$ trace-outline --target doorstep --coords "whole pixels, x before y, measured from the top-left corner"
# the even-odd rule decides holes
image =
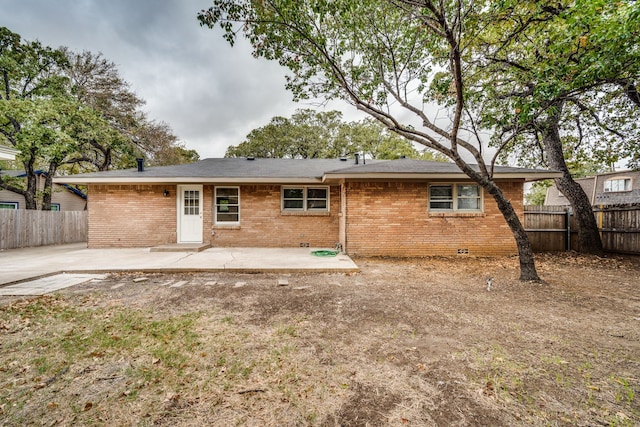
[[[211,248],[211,245],[206,243],[178,243],[174,244],[168,244],[156,246],[150,248],[150,252],[200,252],[205,250]]]

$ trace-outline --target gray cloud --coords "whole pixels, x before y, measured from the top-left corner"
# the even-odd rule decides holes
[[[200,27],[196,17],[199,11],[212,5],[208,0],[5,0],[2,5],[6,15],[0,20],[0,24],[19,34],[26,40],[39,40],[42,44],[54,47],[66,46],[75,51],[87,50],[96,53],[100,52],[109,60],[117,64],[119,72],[137,94],[146,101],[145,109],[151,119],[168,123],[188,148],[197,150],[202,157],[222,157],[228,146],[240,143],[252,129],[265,125],[274,115],[289,116],[298,108],[309,108],[310,105],[292,103],[290,94],[284,88],[285,70],[276,63],[252,58],[248,44],[242,40],[233,49],[223,40],[219,32]],[[346,105],[333,103],[332,107],[347,110],[346,117],[352,120],[360,117],[356,112],[350,111]]]

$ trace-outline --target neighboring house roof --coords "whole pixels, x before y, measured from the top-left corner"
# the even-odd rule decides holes
[[[14,178],[23,178],[27,176],[25,171],[19,170],[0,170],[0,176],[5,175]],[[67,184],[63,183],[59,183],[55,182],[70,192],[86,200],[88,196],[81,191]],[[36,175],[46,175],[48,172],[41,170],[37,170],[33,172]]]
[[[640,171],[625,170],[625,171],[612,172],[600,174],[591,177],[581,178],[575,180],[584,190],[592,205],[640,203]],[[545,205],[555,205],[566,206],[570,205],[568,200],[558,189],[555,184],[548,188],[545,200]],[[629,179],[631,183],[631,188],[627,191],[605,191],[605,183],[613,179]]]
[[[20,170],[0,170],[0,176],[4,175],[7,176],[14,178],[22,177],[26,176],[25,172]]]
[[[71,184],[140,182],[151,183],[223,182],[248,183],[262,182],[277,183],[319,183],[351,177],[366,178],[404,178],[408,179],[431,178],[462,179],[467,177],[454,163],[448,163],[409,159],[387,160],[362,160],[356,165],[353,160],[339,159],[314,159],[210,158],[189,164],[159,167],[149,167],[141,171],[134,169],[108,171],[57,177],[54,182]],[[494,171],[494,179],[519,179],[532,180],[552,178],[560,176],[557,172],[535,169],[527,169],[497,166]]]
[[[555,184],[554,184],[547,189],[544,205],[553,206],[566,206],[570,205],[568,200],[558,189]],[[594,185],[594,177],[590,177],[586,178],[579,178],[575,180],[583,189],[591,202],[593,193]]]
[[[12,148],[1,145],[0,146],[0,160],[15,160],[15,156],[20,153],[20,151]]]

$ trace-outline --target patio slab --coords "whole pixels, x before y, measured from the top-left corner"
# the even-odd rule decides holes
[[[102,274],[69,274],[63,273],[32,280],[18,283],[11,285],[0,287],[0,296],[36,296],[45,294],[93,280],[97,280],[104,279],[106,276]]]
[[[347,255],[341,254],[334,257],[315,257],[310,252],[323,248],[211,248],[197,252],[153,252],[148,248],[88,249],[85,244],[62,245],[15,249],[0,251],[0,286],[63,272],[70,273],[103,273],[129,271],[144,272],[184,272],[207,271],[288,273],[293,272],[359,272],[357,265]]]

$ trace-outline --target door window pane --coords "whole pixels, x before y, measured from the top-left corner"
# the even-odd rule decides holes
[[[199,215],[200,201],[199,203],[200,197],[200,190],[184,190],[184,215]]]

